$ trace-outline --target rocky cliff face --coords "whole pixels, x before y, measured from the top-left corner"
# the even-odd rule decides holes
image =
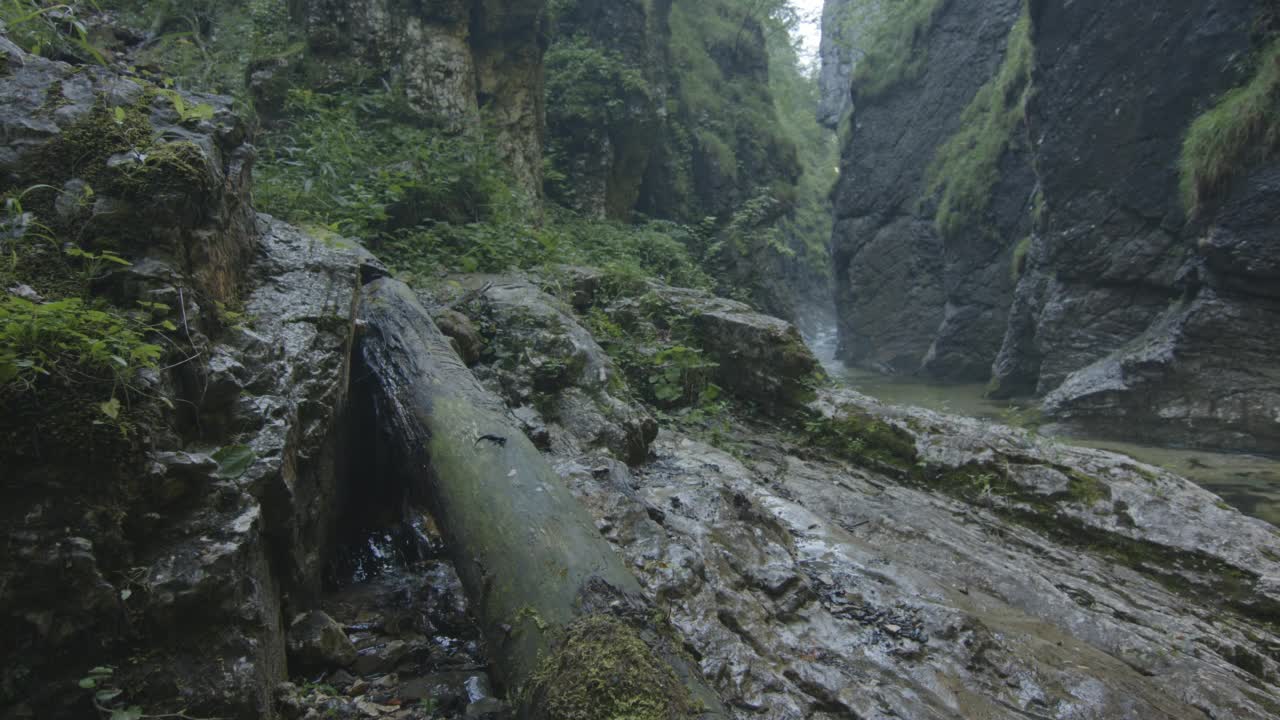
[[[550,157],[566,178],[556,186],[559,201],[591,217],[630,220],[651,161],[657,152],[667,115],[666,104],[670,73],[667,55],[669,4],[630,0],[618,2],[581,0],[563,5],[555,15],[553,31],[557,38],[548,57],[548,136]]]
[[[548,58],[549,87],[548,130],[555,163],[566,176],[566,203],[591,215],[627,220],[637,211],[658,218],[697,222],[707,216],[727,216],[752,197],[793,186],[800,171],[791,146],[768,133],[776,131],[769,85],[768,53],[762,25],[731,4],[714,2],[699,8],[692,3],[577,0],[557,6],[554,26],[555,40]],[[694,102],[722,102],[721,93],[757,114],[742,122],[730,117],[709,117]],[[733,31],[725,34],[719,26],[727,22]],[[701,19],[703,13],[717,18],[714,22]]]
[[[452,0],[427,6],[379,0],[352,2],[309,0],[299,3],[294,12],[305,28],[310,56],[307,81],[312,87],[331,88],[385,81],[402,87],[411,106],[421,114],[423,122],[455,131],[479,124],[481,109],[496,132],[497,143],[520,188],[532,197],[541,193],[543,117],[543,87],[542,60],[546,30],[545,0]]]
[[[347,373],[363,254],[317,241],[250,209],[251,130],[229,109],[230,98],[186,95],[184,106],[209,108],[199,117],[181,117],[172,98],[145,79],[97,68],[79,68],[26,54],[0,36],[4,192],[45,185],[56,199],[51,206],[29,201],[51,233],[94,239],[91,248],[114,247],[130,262],[95,277],[95,294],[127,309],[145,303],[168,305],[176,329],[162,369],[144,372],[115,396],[124,401],[113,419],[98,413],[98,398],[70,393],[53,383],[32,397],[6,395],[3,519],[6,548],[0,570],[0,631],[4,636],[0,703],[17,716],[71,717],[87,712],[87,693],[68,690],[94,665],[116,665],[113,685],[130,689],[134,698],[179,699],[194,712],[272,718],[274,685],[286,678],[284,627],[290,612],[315,604],[336,518]]]
[[[914,372],[923,367],[951,379],[984,378],[1002,335],[1012,285],[1007,262],[1035,182],[1027,176],[1013,179],[1026,190],[1022,205],[994,208],[961,232],[944,235],[934,223],[936,204],[928,202],[936,153],[962,128],[962,116],[983,84],[1000,72],[1010,31],[1021,9],[1020,0],[1001,0],[993,3],[948,3],[919,51],[931,60],[926,72],[910,87],[893,88],[876,97],[859,97],[835,195],[836,224],[833,247],[843,357],[888,372]],[[921,112],[922,102],[928,102],[929,112]]]
[[[867,97],[853,83],[857,109],[836,202],[839,219],[834,241],[844,358],[861,364],[948,379],[993,380],[998,395],[1040,394],[1050,415],[1163,441],[1275,452],[1280,448],[1280,396],[1276,394],[1274,252],[1260,239],[1280,218],[1267,210],[1275,170],[1264,163],[1235,181],[1230,194],[1189,221],[1179,193],[1179,156],[1188,127],[1223,93],[1245,81],[1257,40],[1250,35],[1264,8],[1253,2],[1173,3],[1154,8],[1124,3],[1032,3],[1027,28],[1030,85],[1003,125],[977,109],[989,88],[1007,89],[1021,58],[1013,51],[1021,3],[981,3],[949,1],[920,30],[917,50],[927,58],[920,74]],[[947,176],[949,166],[966,172],[976,183]],[[972,169],[985,156],[997,158],[984,173]]]
[[[850,11],[850,0],[825,0],[821,23],[820,65],[819,72],[821,99],[818,111],[819,122],[829,129],[837,129],[841,120],[852,108],[850,89],[853,72],[858,32],[857,25],[849,21]]]

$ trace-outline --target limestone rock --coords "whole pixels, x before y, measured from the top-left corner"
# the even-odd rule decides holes
[[[492,286],[464,311],[471,312],[489,337],[487,355],[476,375],[499,391],[536,441],[547,428],[550,442],[605,449],[619,459],[635,464],[644,461],[658,424],[644,408],[626,399],[625,382],[611,359],[568,308],[527,279],[512,277],[468,276],[457,279],[463,289],[472,290]]]

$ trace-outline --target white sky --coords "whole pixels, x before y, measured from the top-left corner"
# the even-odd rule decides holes
[[[824,0],[790,0],[791,5],[799,12],[804,21],[799,31],[804,43],[804,59],[810,64],[816,66],[821,34],[820,25]]]

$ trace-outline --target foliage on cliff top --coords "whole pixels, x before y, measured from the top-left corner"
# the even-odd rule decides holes
[[[1219,99],[1215,106],[1196,118],[1185,137],[1180,157],[1181,191],[1185,209],[1193,217],[1199,214],[1209,202],[1227,190],[1233,178],[1251,165],[1272,155],[1280,148],[1280,39],[1274,39],[1256,56],[1254,73],[1246,84],[1228,92]]]
[[[360,238],[400,270],[421,278],[444,270],[497,271],[555,263],[608,265],[686,285],[704,286],[710,283],[693,254],[707,243],[696,230],[675,223],[648,222],[630,226],[614,222],[589,220],[563,209],[551,208],[542,222],[513,188],[506,170],[483,129],[455,135],[416,124],[406,115],[398,94],[388,91],[362,95],[329,95],[297,89],[291,93],[288,125],[263,137],[256,198],[259,208],[289,220]]]
[[[739,0],[702,0],[674,2],[671,9],[671,59],[676,82],[676,115],[691,149],[715,161],[719,173],[740,184],[767,186],[776,179],[783,182],[795,169],[794,146],[789,142],[769,90],[766,52],[756,45],[761,36],[787,31],[773,20],[786,10],[786,3],[773,0],[746,2]],[[758,174],[753,178],[738,178],[742,167]],[[692,168],[685,168],[685,183],[692,182]],[[758,175],[762,173],[776,174],[777,178]],[[691,197],[691,187],[681,193]]]
[[[558,38],[550,47],[545,55],[547,123],[584,124],[598,126],[624,122],[631,119],[633,106],[638,103],[647,103],[652,100],[653,92],[641,69],[627,62],[620,53],[595,45],[589,38],[575,36],[567,38]]]
[[[836,135],[818,123],[816,111],[820,101],[820,90],[817,77],[802,71],[799,54],[788,33],[771,33],[768,38],[770,61],[770,87],[778,117],[788,141],[797,148],[799,161],[803,171],[797,183],[793,212],[782,219],[779,230],[797,254],[802,266],[818,278],[829,278],[831,272],[828,245],[832,234],[833,216],[829,195],[839,173],[839,148]]]
[[[132,393],[137,370],[156,367],[165,353],[163,333],[176,329],[164,316],[169,308],[157,302],[114,304],[95,292],[112,270],[131,264],[115,250],[140,238],[136,226],[90,219],[98,192],[145,204],[155,191],[156,183],[194,185],[204,177],[188,178],[180,173],[190,164],[184,149],[195,147],[189,142],[159,142],[148,118],[148,104],[155,95],[149,91],[136,104],[109,106],[105,98],[54,138],[32,152],[21,173],[28,187],[0,193],[0,354],[0,397],[50,400],[50,393],[88,405],[101,403],[102,413],[115,422],[121,413],[120,399]],[[108,160],[127,151],[147,158],[142,163],[113,166]]]
[[[105,63],[104,54],[90,41],[86,18],[99,7],[94,0],[71,0],[67,2],[55,2],[51,0],[0,0],[0,26],[10,37],[13,42],[32,54],[78,63],[88,62]]]
[[[867,23],[860,52],[855,52],[854,84],[860,98],[869,98],[881,95],[899,83],[917,78],[927,65],[927,54],[919,49],[919,45],[949,0],[853,0],[850,11],[860,13]]]
[[[1004,60],[997,75],[981,87],[962,114],[960,130],[939,149],[929,170],[928,194],[942,193],[934,219],[938,232],[946,237],[955,237],[965,230],[984,227],[983,217],[989,206],[993,189],[999,178],[999,164],[1015,137],[1019,126],[1024,122],[1026,101],[1032,91],[1031,75],[1034,59],[1034,46],[1031,38],[1029,14],[1024,6],[1023,13],[1009,34]]]

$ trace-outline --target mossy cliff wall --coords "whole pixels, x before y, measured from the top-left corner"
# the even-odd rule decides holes
[[[566,0],[552,4],[554,40],[547,57],[549,141],[552,165],[562,174],[560,200],[591,215],[627,220],[637,211],[651,217],[696,222],[707,216],[727,216],[751,198],[764,194],[786,199],[800,174],[795,147],[783,137],[770,89],[769,56],[762,18],[753,17],[745,4],[724,0],[625,0],[618,2]]]
[[[532,197],[540,193],[542,176],[543,96],[543,58],[546,29],[546,0],[453,0],[428,4],[373,0],[342,2],[335,0],[293,0],[293,16],[304,26],[308,45],[307,84],[312,87],[333,89],[363,85],[374,87],[384,80],[403,90],[410,106],[420,113],[423,121],[456,131],[481,123],[481,109],[496,136],[500,151],[510,165],[519,188]]]
[[[914,29],[889,46],[924,63],[859,68],[852,83],[854,113],[844,150],[844,176],[836,192],[837,227],[833,242],[843,358],[894,372],[991,383],[996,395],[1041,395],[1051,415],[1162,441],[1268,451],[1280,449],[1277,349],[1279,252],[1270,241],[1280,220],[1272,208],[1275,84],[1271,78],[1269,4],[1239,0],[1160,4],[1042,1],[981,4],[973,0],[920,1]]]

